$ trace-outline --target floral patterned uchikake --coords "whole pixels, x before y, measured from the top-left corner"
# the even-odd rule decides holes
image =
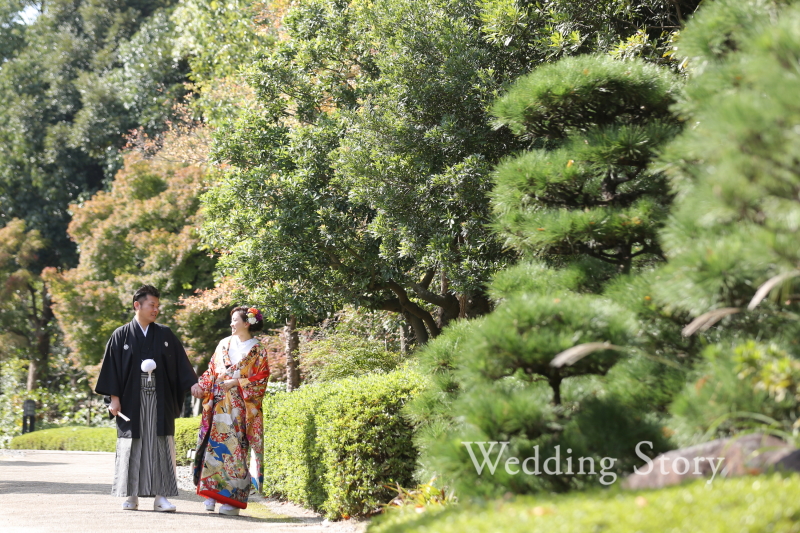
[[[203,390],[211,391],[212,395],[204,400],[203,409],[194,466],[194,478],[198,494],[241,509],[246,508],[251,482],[260,491],[263,481],[263,431],[262,400],[266,391],[269,374],[267,350],[260,342],[256,342],[238,364],[232,365],[228,353],[231,341],[219,345],[209,364],[209,369],[201,376],[199,383]],[[223,382],[231,379],[238,379],[238,386],[225,391],[221,386]],[[255,472],[250,472],[248,468],[250,449],[255,457]]]

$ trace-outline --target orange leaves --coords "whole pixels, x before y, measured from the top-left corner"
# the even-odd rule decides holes
[[[26,223],[20,219],[12,219],[6,226],[0,229],[0,271],[9,269],[16,270],[20,268],[25,269],[37,259],[38,252],[46,245],[39,231],[35,230],[26,231]]]

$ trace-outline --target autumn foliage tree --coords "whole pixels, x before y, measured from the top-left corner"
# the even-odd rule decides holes
[[[179,134],[150,154],[130,150],[125,156],[125,164],[108,191],[101,191],[85,203],[72,205],[73,219],[69,228],[70,237],[80,246],[80,261],[76,268],[49,275],[55,299],[54,309],[76,361],[86,365],[98,364],[104,349],[104,341],[116,327],[132,318],[131,294],[143,283],[153,284],[162,291],[162,312],[159,320],[175,328],[180,299],[192,295],[195,290],[213,287],[214,258],[200,247],[197,235],[199,196],[204,184],[205,169],[202,164],[176,163],[175,144],[186,143],[186,136]],[[204,321],[185,316],[183,321],[188,327],[184,340],[189,350],[203,357],[213,350],[212,341],[200,333],[205,329],[226,319],[219,307],[197,311],[212,313],[213,317]],[[184,150],[183,156],[188,159],[192,155]]]

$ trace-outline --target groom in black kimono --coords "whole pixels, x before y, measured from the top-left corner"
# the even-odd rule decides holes
[[[168,327],[155,323],[160,309],[159,292],[154,286],[144,285],[133,295],[134,318],[130,323],[115,330],[107,344],[95,392],[107,396],[108,410],[116,418],[118,435],[114,478],[112,494],[127,498],[121,507],[126,510],[137,510],[139,496],[155,496],[154,511],[174,512],[176,508],[166,497],[178,495],[175,465],[174,420],[182,413],[185,393],[197,382],[197,377],[178,338]],[[155,362],[155,370],[150,373],[143,372],[142,363],[148,359]]]

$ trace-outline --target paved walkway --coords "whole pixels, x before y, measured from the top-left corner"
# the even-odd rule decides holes
[[[152,533],[161,531],[201,533],[205,531],[223,531],[231,529],[280,533],[355,533],[364,531],[365,523],[341,522],[329,523],[314,513],[296,506],[259,498],[259,502],[252,502],[237,518],[204,512],[201,499],[193,493],[182,490],[180,496],[170,499],[177,507],[177,513],[159,513],[152,511],[152,498],[140,498],[140,511],[121,511],[122,499],[109,495],[113,472],[114,454],[98,452],[20,451],[0,450],[0,531],[4,533],[27,532],[89,532],[138,531]]]

